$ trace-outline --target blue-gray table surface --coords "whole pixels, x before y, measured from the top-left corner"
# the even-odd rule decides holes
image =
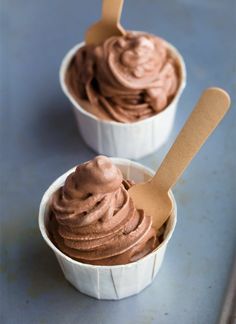
[[[1,219],[0,299],[1,323],[106,323],[211,324],[216,323],[219,316],[235,252],[236,210],[235,150],[236,126],[235,94],[236,90],[236,21],[236,4],[234,0],[164,0],[126,0],[121,23],[128,29],[143,30],[160,35],[176,45],[185,58],[188,76],[187,86],[179,104],[174,129],[168,142],[160,151],[139,161],[154,169],[158,166],[190,112],[204,88],[212,85],[221,86],[230,92],[233,102],[231,111],[197,156],[174,189],[178,207],[178,224],[167,252],[162,269],[153,284],[138,295],[121,301],[98,301],[79,293],[65,281],[53,254],[42,240],[37,225],[38,208],[42,194],[54,179],[73,166],[96,156],[83,142],[78,133],[70,105],[60,89],[58,78],[58,69],[63,56],[74,44],[82,40],[86,28],[100,16],[100,1],[30,0],[1,0],[0,6],[1,16],[0,22],[1,42],[0,52],[1,66],[0,138],[1,146],[0,163],[1,189]]]

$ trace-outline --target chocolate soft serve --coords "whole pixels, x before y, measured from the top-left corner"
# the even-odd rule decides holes
[[[155,229],[152,226],[152,222],[150,217],[146,216],[142,210],[136,210],[127,190],[132,184],[130,181],[124,180],[120,170],[116,166],[112,164],[111,160],[103,156],[99,156],[94,159],[78,166],[75,171],[68,176],[64,185],[55,192],[52,198],[50,212],[50,223],[49,230],[53,241],[60,250],[67,255],[81,262],[98,265],[109,265],[126,264],[138,260],[152,251],[159,243]]]
[[[124,36],[115,36],[108,39],[102,44],[98,46],[86,45],[79,49],[72,61],[68,70],[66,81],[71,93],[83,108],[100,119],[109,120],[126,123],[138,121],[153,116],[166,108],[176,94],[179,84],[179,67],[166,42],[162,39],[150,34],[129,32]]]

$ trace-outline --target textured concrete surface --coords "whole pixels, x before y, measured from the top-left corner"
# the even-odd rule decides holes
[[[18,323],[108,323],[147,324],[151,323],[166,324],[215,324],[219,315],[229,274],[233,261],[236,239],[235,197],[236,187],[235,145],[236,131],[236,115],[234,102],[231,111],[188,169],[174,190],[178,206],[178,223],[161,271],[154,283],[139,295],[119,302],[97,301],[79,293],[65,281],[54,256],[40,237],[37,224],[38,207],[42,194],[54,179],[73,166],[93,157],[95,153],[86,147],[78,133],[70,106],[60,89],[58,79],[58,69],[63,56],[69,48],[82,39],[87,26],[100,16],[100,0],[77,1],[52,0],[48,1],[2,0],[0,7],[1,15],[0,24],[1,40],[0,53],[1,65],[0,140],[1,148],[0,161],[1,219],[0,236],[1,243],[0,274],[0,322],[5,324]],[[123,25],[127,28],[152,32],[165,38],[177,46],[186,60],[188,79],[187,87],[180,103],[172,136],[161,150],[140,161],[153,168],[157,167],[192,109],[203,88],[214,85],[221,86],[230,92],[235,102],[236,84],[235,0],[207,0],[164,0],[126,0],[122,20]]]

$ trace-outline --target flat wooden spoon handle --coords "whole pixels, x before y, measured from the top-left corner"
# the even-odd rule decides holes
[[[228,110],[230,105],[230,97],[225,91],[219,88],[210,88],[204,91],[197,104],[178,136],[152,180],[153,183],[163,190],[168,191],[173,186],[174,186],[178,179],[209,136],[222,119]]]
[[[102,20],[108,23],[117,24],[119,23],[123,5],[124,0],[103,0],[102,9]]]

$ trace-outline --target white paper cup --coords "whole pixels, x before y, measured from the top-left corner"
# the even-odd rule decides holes
[[[161,112],[156,115],[134,123],[119,123],[115,121],[104,121],[84,110],[73,96],[69,90],[65,80],[67,70],[72,59],[77,51],[85,43],[80,43],[75,46],[67,53],[62,62],[60,69],[60,83],[63,91],[73,105],[78,127],[81,134],[87,145],[100,154],[111,156],[117,156],[132,159],[138,159],[153,152],[164,144],[168,138],[173,127],[176,110],[179,99],[186,85],[186,70],[183,58],[176,48],[166,41],[169,48],[178,61],[180,72],[180,84],[177,93],[169,105]]]
[[[74,260],[62,253],[52,242],[49,237],[47,229],[49,204],[51,196],[59,187],[63,185],[67,176],[76,169],[73,168],[57,179],[49,188],[45,193],[42,199],[39,212],[39,228],[44,239],[49,246],[54,251],[66,279],[77,289],[84,294],[100,299],[117,300],[139,293],[152,282],[161,266],[167,245],[173,233],[176,224],[177,216],[177,209],[174,197],[171,192],[171,196],[174,206],[173,213],[170,215],[164,235],[164,240],[155,251],[135,262],[126,265],[104,266],[100,266],[85,264]],[[141,165],[125,159],[112,158],[112,160],[121,170],[125,178],[131,179],[137,182],[147,181],[154,173],[152,170]]]

